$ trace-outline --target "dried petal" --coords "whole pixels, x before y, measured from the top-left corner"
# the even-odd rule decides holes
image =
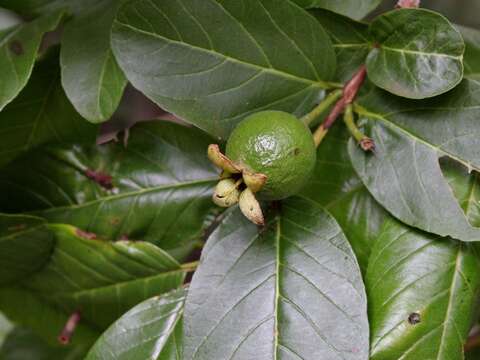
[[[267,176],[261,173],[254,173],[247,170],[242,171],[243,179],[247,187],[251,189],[253,193],[260,191],[265,184],[267,180]]]
[[[235,165],[232,161],[222,154],[217,144],[210,144],[208,148],[208,157],[213,164],[222,169],[232,174],[236,173],[240,173],[241,171],[238,166]]]
[[[237,187],[237,185],[233,179],[224,179],[219,182],[216,187],[212,198],[215,204],[222,207],[229,207],[235,204],[239,201],[240,193]]]
[[[251,189],[247,187],[240,195],[239,205],[242,212],[250,221],[257,225],[264,225],[264,217],[260,205]]]

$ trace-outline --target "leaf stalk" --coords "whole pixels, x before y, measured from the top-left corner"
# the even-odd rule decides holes
[[[334,123],[339,116],[345,109],[348,105],[352,104],[358,93],[366,77],[366,66],[362,65],[359,69],[353,76],[345,85],[342,91],[342,96],[336,103],[324,121],[317,129],[314,133],[313,136],[316,146],[318,147],[327,133],[329,129]]]
[[[301,118],[305,125],[309,125],[324,112],[329,108],[341,97],[343,93],[341,89],[336,89],[338,90],[333,91],[315,107],[312,111]]]

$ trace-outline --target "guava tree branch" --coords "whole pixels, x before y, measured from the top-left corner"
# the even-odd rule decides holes
[[[396,8],[418,8],[420,5],[420,0],[399,0],[397,3]]]
[[[334,123],[338,117],[342,114],[348,105],[352,104],[358,93],[361,87],[364,82],[366,75],[366,66],[362,65],[353,76],[345,85],[342,92],[342,97],[336,103],[322,124],[316,130],[313,135],[315,143],[318,146],[321,142],[327,133],[329,129]]]

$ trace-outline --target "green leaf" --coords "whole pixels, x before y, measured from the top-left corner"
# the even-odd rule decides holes
[[[20,280],[40,269],[48,260],[54,245],[54,240],[53,235],[46,225],[45,220],[30,216],[0,214],[0,270],[0,286],[4,285],[10,282]]]
[[[463,345],[466,340],[472,323],[475,319],[477,302],[480,291],[480,275],[478,271],[480,264],[480,257],[477,244],[467,244],[418,231],[395,221],[390,221],[386,225],[373,250],[366,279],[372,335],[371,351],[373,360],[398,358],[404,360],[431,359],[463,359]],[[451,161],[442,161],[442,167],[470,222],[480,225],[480,179],[477,173],[470,175],[465,168]],[[419,322],[411,321],[416,318]]]
[[[43,36],[46,32],[54,30],[58,25],[63,15],[61,11],[37,19],[29,23],[21,24],[0,31],[0,71],[2,75],[2,80],[0,83],[0,111],[7,104],[13,100],[27,83],[32,71],[34,64]]]
[[[22,19],[16,14],[6,9],[2,8],[0,8],[0,31],[2,31],[22,23]]]
[[[70,346],[66,347],[61,345],[53,346],[47,343],[32,331],[26,328],[17,327],[11,331],[4,344],[0,348],[0,360],[27,360],[31,359],[40,360],[80,360],[84,359],[85,354],[89,349],[85,346]]]
[[[70,315],[47,302],[36,293],[19,287],[4,287],[0,289],[0,310],[18,325],[29,328],[48,343],[52,345],[58,344],[57,338],[65,325]],[[71,345],[93,344],[100,334],[100,331],[91,324],[86,322],[80,321],[75,330],[75,333],[71,340]]]
[[[133,308],[113,324],[99,339],[89,353],[85,360],[103,359],[120,360],[140,359],[145,360],[182,360],[181,353],[182,319],[184,303],[186,292],[183,288],[171,293],[149,299]]]
[[[337,69],[335,79],[343,83],[348,81],[365,61],[372,46],[368,29],[368,24],[355,21],[346,17],[336,14],[326,10],[317,9],[309,11],[321,24],[331,38],[337,58]]]
[[[305,8],[311,9],[314,8],[320,8],[327,9],[334,12],[347,16],[354,19],[360,19],[364,17],[369,13],[375,9],[382,1],[382,0],[312,0],[293,0],[299,5]]]
[[[176,261],[165,252],[150,243],[121,241],[110,242],[82,237],[83,233],[76,228],[65,225],[48,225],[55,234],[56,244],[49,261],[42,269],[20,283],[18,287],[33,294],[51,306],[66,314],[80,311],[82,322],[90,324],[96,329],[103,330],[130,308],[150,297],[167,292],[178,287],[183,283],[185,272]],[[4,311],[3,303],[0,309]]]
[[[316,201],[332,214],[341,227],[353,249],[363,273],[365,273],[370,253],[383,224],[388,215],[386,211],[380,206],[370,194],[357,175],[351,164],[348,153],[347,146],[349,135],[344,126],[337,124],[330,130],[328,135],[317,149],[317,160],[315,170],[310,180],[301,192],[301,196]]]
[[[477,347],[477,348],[473,350],[466,353],[465,354],[465,359],[468,360],[476,360],[480,358],[480,348]]]
[[[0,7],[2,7],[13,11],[23,16],[30,18],[60,10],[65,10],[71,13],[77,13],[98,3],[98,2],[104,0],[80,0],[82,1],[74,0],[0,0]]]
[[[1,312],[0,315],[0,349],[6,337],[14,327],[14,326]]]
[[[375,19],[370,27],[371,36],[377,45],[370,53],[367,60],[368,77],[376,85],[396,95],[414,99],[421,99],[439,95],[453,88],[463,79],[463,65],[462,61],[465,45],[459,32],[440,14],[424,9],[399,9],[384,14]]]
[[[285,358],[318,359],[368,359],[368,324],[366,310],[366,300],[360,270],[348,242],[334,219],[315,203],[297,198],[291,198],[281,203],[278,213],[267,217],[267,228],[259,229],[248,221],[236,210],[230,213],[211,236],[203,252],[200,265],[192,280],[185,305],[184,359],[281,359]]]
[[[465,50],[464,59],[464,67],[466,76],[473,79],[480,80],[480,31],[462,26],[456,25],[457,29],[459,30],[463,37],[466,46]]]
[[[67,24],[63,33],[61,52],[62,76],[62,83],[67,95],[79,113],[88,120],[95,123],[104,121],[111,117],[119,103],[127,81],[117,64],[110,47],[110,33],[114,17],[121,1],[113,0],[111,1],[104,1],[84,11]]]
[[[33,211],[52,222],[70,224],[112,240],[124,238],[148,241],[156,244],[179,259],[186,258],[211,222],[211,216],[220,211],[211,199],[213,188],[218,180],[218,172],[207,158],[207,148],[212,139],[195,129],[164,121],[159,121],[139,125],[131,129],[127,146],[113,142],[100,146],[51,146],[33,152],[4,169],[0,175],[0,186],[3,190],[0,194],[0,206],[7,212]],[[105,177],[111,176],[111,181],[103,186],[88,177],[89,171]]]
[[[74,109],[66,97],[61,86],[58,62],[55,51],[43,61],[38,63],[28,84],[16,99],[6,107],[0,114],[0,166],[4,165],[22,153],[36,146],[51,142],[67,143],[74,141],[89,141],[94,144],[97,127],[87,123]]]
[[[372,91],[368,97],[360,99],[357,110],[365,124],[366,134],[373,138],[377,147],[376,154],[365,154],[352,140],[349,146],[350,157],[357,172],[376,200],[398,219],[407,224],[443,236],[449,236],[466,241],[480,241],[480,229],[467,221],[463,211],[451,191],[440,169],[438,157],[447,156],[471,169],[480,170],[480,138],[478,128],[478,119],[480,115],[480,83],[472,80],[465,80],[456,89],[438,98],[421,101],[413,101],[395,97],[380,90]]]
[[[283,110],[301,115],[309,111],[323,97],[327,82],[335,75],[335,55],[329,38],[319,23],[304,10],[287,0],[182,0],[174,1],[152,0],[135,0],[127,3],[119,11],[112,30],[112,47],[119,64],[132,84],[160,106],[216,136],[225,139],[234,126],[247,115],[260,110],[270,109]]]
[[[462,359],[463,344],[467,336],[474,313],[480,287],[480,277],[478,271],[480,264],[478,253],[473,244],[461,243],[418,231],[393,221],[386,226],[373,251],[366,278],[372,336],[371,351],[371,360],[388,359],[415,360],[420,359]],[[421,321],[415,325],[415,318]]]

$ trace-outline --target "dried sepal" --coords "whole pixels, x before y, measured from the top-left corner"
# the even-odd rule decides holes
[[[264,218],[262,210],[259,203],[256,198],[254,194],[250,188],[246,188],[240,195],[239,204],[240,209],[245,216],[252,222],[257,225],[264,225]]]
[[[224,179],[218,182],[216,187],[212,198],[214,203],[219,206],[224,207],[229,207],[235,204],[239,201],[240,193],[238,189],[237,185],[233,179]]]
[[[267,180],[267,176],[265,174],[259,173],[254,173],[244,169],[242,173],[243,179],[247,187],[252,190],[253,193],[257,192],[261,190],[265,184]]]
[[[221,153],[219,146],[216,144],[210,144],[208,148],[208,157],[213,164],[222,169],[232,174],[240,173],[241,169],[237,166],[229,159],[225,155]]]

